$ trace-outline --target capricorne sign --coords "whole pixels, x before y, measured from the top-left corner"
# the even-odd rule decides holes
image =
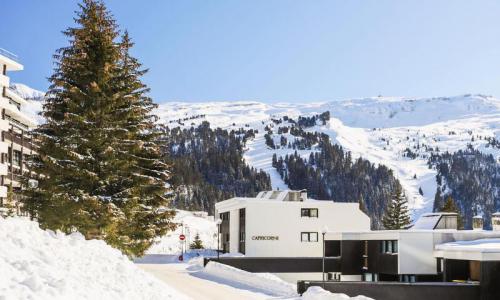
[[[252,236],[252,238],[250,239],[255,240],[271,241],[275,241],[279,240],[279,236]]]

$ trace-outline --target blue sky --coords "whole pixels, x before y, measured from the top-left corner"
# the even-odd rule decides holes
[[[157,102],[171,101],[256,100],[271,102],[282,101],[302,102],[382,95],[389,96],[448,96],[467,93],[479,93],[500,96],[500,1],[420,0],[351,0],[337,1],[219,0],[215,1],[169,0],[107,0],[106,2],[122,29],[128,29],[136,44],[133,52],[150,71],[144,78]],[[59,0],[19,0],[1,2],[2,10],[10,13],[2,14],[0,30],[0,46],[17,54],[25,66],[25,71],[11,74],[14,82],[22,82],[41,90],[47,89],[52,66],[52,55],[56,49],[68,43],[61,31],[72,24],[77,1]]]

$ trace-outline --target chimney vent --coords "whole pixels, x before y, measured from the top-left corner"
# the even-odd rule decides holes
[[[483,217],[479,215],[477,215],[473,217],[473,230],[483,230],[484,220],[483,222]]]
[[[497,213],[492,214],[492,229],[495,231],[500,231],[500,212],[495,212]]]

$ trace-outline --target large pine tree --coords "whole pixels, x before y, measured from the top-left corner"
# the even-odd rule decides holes
[[[398,184],[395,189],[391,197],[391,201],[387,207],[385,215],[383,216],[382,223],[385,229],[390,230],[407,229],[411,223],[406,196],[404,194],[400,185]]]
[[[159,142],[160,134],[155,125],[157,118],[151,112],[156,106],[147,95],[149,89],[139,80],[145,72],[138,61],[130,55],[130,49],[133,45],[127,33],[120,35],[118,27],[102,2],[97,0],[84,0],[76,19],[76,27],[67,29],[64,33],[70,40],[69,46],[59,49],[55,56],[56,64],[43,114],[47,122],[34,132],[40,147],[33,163],[34,171],[40,175],[38,188],[27,192],[27,207],[35,213],[42,227],[67,232],[78,230],[88,238],[103,239],[130,256],[141,255],[150,245],[155,237],[164,234],[174,226],[171,220],[173,212],[163,209],[168,204],[166,183],[169,178],[168,165],[163,161]]]

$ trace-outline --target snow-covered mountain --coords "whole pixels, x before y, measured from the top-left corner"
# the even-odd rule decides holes
[[[211,126],[228,129],[251,128],[259,130],[259,134],[247,144],[245,159],[251,165],[270,173],[273,187],[283,189],[287,187],[272,165],[272,157],[275,152],[279,156],[293,153],[295,150],[284,147],[272,149],[266,145],[264,135],[266,126],[273,128],[275,144],[280,144],[277,128],[289,125],[286,121],[278,124],[272,121],[287,116],[296,120],[300,116],[312,116],[329,110],[331,116],[330,121],[323,125],[318,123],[306,131],[321,132],[329,135],[331,140],[351,152],[354,157],[362,157],[376,164],[383,164],[392,169],[406,191],[415,217],[421,214],[432,210],[436,187],[436,171],[428,167],[427,160],[431,153],[465,149],[468,144],[482,152],[494,155],[496,159],[500,158],[500,149],[489,144],[488,138],[500,139],[500,100],[485,95],[465,95],[453,97],[426,98],[381,97],[301,104],[292,104],[286,103],[270,104],[248,101],[228,102],[192,103],[175,102],[162,104],[158,110],[158,114],[163,121],[171,127],[179,126],[186,127],[200,124],[204,121],[210,122]],[[311,151],[316,151],[313,146],[312,150],[298,150],[301,156],[308,157]]]
[[[24,84],[18,83],[14,83],[10,85],[11,90],[12,89],[19,95],[26,100],[32,100],[43,101],[44,97],[45,97],[45,93],[38,90],[32,88]]]
[[[270,104],[253,101],[236,101],[195,103],[181,102],[168,102],[160,105],[156,113],[160,116],[161,121],[172,127],[189,127],[207,121],[214,127],[220,127],[226,129],[255,129],[259,131],[255,138],[248,142],[244,157],[247,163],[270,174],[273,187],[283,189],[288,188],[272,165],[272,156],[276,153],[279,157],[296,151],[285,147],[270,148],[266,145],[264,135],[266,125],[274,128],[273,140],[279,145],[280,134],[276,132],[278,128],[290,125],[287,121],[277,124],[272,121],[287,116],[293,119],[330,112],[330,120],[324,125],[319,123],[305,130],[311,132],[321,132],[330,136],[331,140],[351,152],[354,157],[362,157],[376,164],[382,164],[392,169],[407,193],[415,217],[432,210],[436,188],[436,171],[429,168],[427,159],[431,153],[453,152],[470,146],[486,154],[491,154],[498,160],[500,156],[500,148],[492,146],[488,139],[500,140],[500,100],[486,95],[462,95],[453,97],[425,98],[391,97],[378,97],[309,103],[282,103]],[[10,86],[27,99],[32,99],[24,111],[40,122],[44,120],[37,114],[41,109],[44,93],[30,88],[22,84],[14,84]],[[311,152],[319,150],[314,147],[310,150],[296,150],[302,157],[308,157]]]

